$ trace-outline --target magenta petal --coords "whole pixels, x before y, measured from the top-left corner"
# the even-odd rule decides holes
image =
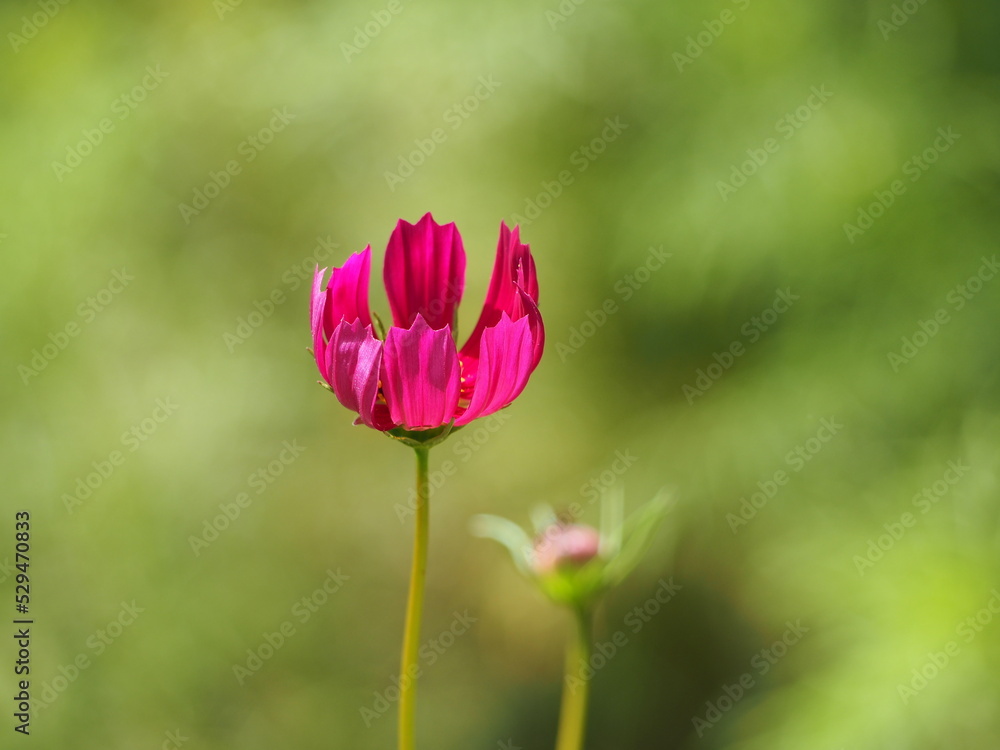
[[[323,322],[324,332],[328,337],[341,321],[352,323],[356,320],[360,320],[364,327],[372,324],[368,300],[370,275],[371,249],[369,245],[364,251],[351,255],[340,268],[333,268],[327,288],[327,298],[324,311]]]
[[[324,380],[329,381],[329,371],[327,365],[327,346],[324,334],[323,325],[324,311],[326,303],[327,295],[322,286],[326,270],[317,268],[314,275],[310,306],[310,316],[313,339],[313,353],[319,370]]]
[[[384,347],[383,372],[383,391],[387,401],[392,421],[410,430],[435,428],[451,422],[457,408],[460,384],[459,362],[454,340],[449,326],[434,331],[419,313],[410,329],[393,327],[388,331]]]
[[[479,417],[488,415],[508,405],[520,394],[536,364],[534,357],[535,344],[533,340],[530,321],[528,315],[513,322],[504,311],[498,323],[483,332],[479,351],[478,368],[470,404],[463,414],[455,420],[455,427],[464,425]]]
[[[388,431],[400,426],[391,420],[388,408],[385,403],[377,402],[376,403],[371,415],[371,422],[368,426],[373,427],[380,431]],[[356,425],[365,424],[364,420],[359,416],[354,423]]]
[[[519,288],[528,294],[537,306],[539,295],[537,275],[534,260],[531,254],[529,245],[520,242],[519,227],[515,226],[510,232],[510,242],[512,249],[512,266],[514,274],[514,281]],[[502,221],[501,226],[501,242],[503,237],[504,230],[508,229]]]
[[[511,318],[516,321],[526,321],[528,326],[532,342],[532,359],[529,374],[538,364],[544,351],[545,333],[541,315],[533,300],[524,292],[518,290],[518,302],[512,306],[515,310],[515,314]],[[462,399],[471,399],[476,388],[477,380],[481,371],[479,365],[480,352],[482,341],[482,335],[475,346],[475,357],[468,351],[471,347],[467,344],[459,353],[460,361],[463,375],[462,380]],[[505,310],[500,317],[507,315]],[[483,332],[491,330],[488,328]]]
[[[376,429],[387,429],[375,415],[375,404],[378,393],[380,372],[383,359],[383,344],[373,336],[371,325],[365,325],[359,320],[350,323],[344,320],[335,327],[329,341],[327,352],[328,381],[340,402],[346,407],[358,413],[362,422]]]
[[[545,335],[543,321],[535,300],[523,291],[519,291],[519,301],[523,317],[528,320],[533,342],[533,356],[532,371],[540,361],[544,349]],[[521,319],[516,314],[514,318]]]
[[[400,219],[390,238],[387,248],[384,269],[384,280],[395,326],[410,329],[419,313],[434,330],[454,325],[456,308],[463,294],[466,260],[461,237],[454,223],[439,226],[428,212],[414,226]]]
[[[469,338],[461,350],[464,358],[477,359],[482,335],[487,328],[497,325],[503,312],[515,320],[527,315],[532,308],[537,315],[538,286],[534,263],[529,246],[520,242],[518,226],[511,230],[502,221],[495,263],[483,310]],[[539,326],[542,319],[538,316]],[[538,350],[539,359],[542,353]]]

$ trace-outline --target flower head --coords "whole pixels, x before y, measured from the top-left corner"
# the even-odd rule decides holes
[[[325,268],[316,270],[311,301],[312,350],[321,375],[342,404],[358,414],[357,422],[419,445],[509,405],[522,391],[543,354],[544,330],[538,307],[538,283],[529,246],[520,242],[518,226],[511,230],[502,221],[494,269],[483,310],[467,341],[459,348],[455,338],[457,311],[463,293],[466,259],[461,236],[453,223],[439,226],[428,212],[414,225],[400,219],[388,242],[383,277],[392,316],[392,326],[381,336],[381,323],[369,310],[368,295],[371,259],[370,245],[333,270],[324,288]]]
[[[475,535],[495,539],[506,547],[519,571],[537,584],[546,595],[555,602],[580,609],[589,608],[600,595],[618,583],[637,565],[670,507],[668,500],[662,493],[623,520],[623,498],[620,492],[612,490],[604,493],[601,506],[601,530],[573,521],[560,520],[549,506],[540,506],[533,514],[535,533],[533,541],[520,526],[506,519],[489,515],[481,515],[473,517],[471,528]]]

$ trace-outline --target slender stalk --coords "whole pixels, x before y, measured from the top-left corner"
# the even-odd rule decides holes
[[[580,607],[574,609],[575,621],[574,636],[567,650],[565,673],[556,750],[583,750],[589,683],[585,671],[589,663],[591,650],[591,615],[589,609]]]
[[[398,750],[415,750],[414,722],[415,718],[416,683],[419,672],[418,658],[420,638],[420,625],[424,599],[424,586],[426,574],[429,525],[428,448],[415,448],[417,461],[416,482],[416,511],[414,544],[408,601],[407,605],[400,675],[400,685],[398,741]]]

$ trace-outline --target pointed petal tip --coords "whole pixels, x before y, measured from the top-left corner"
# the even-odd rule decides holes
[[[371,325],[356,319],[352,322],[342,321],[333,329],[326,353],[326,377],[339,401],[347,408],[359,414],[364,423],[377,429],[374,414],[379,388],[379,378],[383,356],[382,343],[374,338]]]
[[[512,320],[506,311],[501,311],[497,324],[484,330],[478,356],[472,395],[468,407],[455,421],[456,426],[462,426],[481,416],[487,416],[510,404],[520,395],[536,365],[534,332],[529,318],[525,316]]]
[[[506,233],[510,238],[511,244],[524,244],[520,242],[520,225],[518,224],[508,225],[505,220],[501,220],[501,237]]]
[[[318,271],[314,279],[314,298],[321,297],[323,310],[322,323],[325,334],[329,337],[336,326],[342,321],[352,322],[360,319],[364,325],[370,324],[371,320],[368,298],[370,279],[370,259],[371,249],[369,245],[362,251],[351,254],[341,266],[332,269],[324,292],[322,285],[323,272]]]
[[[466,258],[461,235],[454,223],[439,225],[428,211],[415,225],[400,219],[388,242],[383,272],[383,278],[395,326],[406,329],[411,326],[417,313],[421,313],[432,329],[440,329],[454,321],[456,309],[464,293]]]
[[[457,408],[460,386],[460,374],[457,351],[449,326],[434,330],[418,312],[410,328],[393,327],[388,331],[385,343],[383,365],[383,388],[392,421],[402,425],[407,429],[430,429],[449,423],[453,418]]]

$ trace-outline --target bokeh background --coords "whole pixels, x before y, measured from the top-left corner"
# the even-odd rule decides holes
[[[588,748],[885,749],[994,748],[1000,740],[1000,529],[997,510],[999,217],[998,5],[987,2],[673,2],[589,0],[466,5],[446,2],[69,2],[5,3],[0,11],[0,224],[2,340],[3,612],[13,614],[13,512],[32,513],[32,691],[39,704],[29,739],[13,734],[12,701],[5,706],[2,745],[50,748],[393,748],[396,704],[374,719],[397,666],[411,539],[412,454],[362,426],[316,383],[307,319],[309,273],[373,244],[373,308],[388,312],[378,281],[384,245],[397,218],[457,221],[468,253],[468,284],[459,324],[470,331],[488,284],[500,219],[520,221],[538,264],[549,349],[525,392],[490,429],[474,424],[431,453],[432,470],[451,460],[457,470],[435,489],[425,634],[430,644],[466,613],[476,621],[426,663],[418,711],[422,745],[440,748],[552,747],[568,619],[517,576],[502,547],[468,535],[469,517],[487,511],[527,523],[534,505],[588,504],[601,485],[623,487],[632,509],[666,488],[674,505],[641,567],[604,602],[595,637],[604,642],[623,629],[629,641],[594,677]],[[626,619],[672,579],[680,592],[635,632]],[[6,637],[0,693],[13,696],[13,641]]]

